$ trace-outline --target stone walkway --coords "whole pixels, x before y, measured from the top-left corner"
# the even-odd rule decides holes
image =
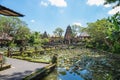
[[[12,65],[11,68],[3,71],[0,71],[0,80],[20,80],[25,77],[25,76],[30,74],[34,71],[36,71],[36,70],[44,67],[50,64],[39,63],[35,63],[22,60],[15,59],[7,58],[7,63],[11,64]]]

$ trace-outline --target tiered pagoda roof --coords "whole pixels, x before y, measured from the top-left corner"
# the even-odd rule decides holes
[[[42,36],[42,38],[48,38],[47,32],[45,31]]]
[[[69,25],[66,30],[66,32],[64,38],[65,40],[69,40],[72,39],[72,30],[70,26],[71,25]]]

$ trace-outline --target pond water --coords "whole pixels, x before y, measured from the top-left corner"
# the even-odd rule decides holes
[[[119,60],[114,59],[109,57],[110,56],[107,56],[100,52],[92,51],[94,50],[84,49],[75,49],[73,50],[61,50],[57,52],[58,54],[58,61],[57,66],[54,72],[53,72],[44,78],[43,80],[120,80],[120,67]]]
[[[41,80],[84,80],[82,77],[77,74],[73,73],[72,73],[69,71],[65,70],[62,72],[58,73],[56,69],[55,71],[54,71],[46,77]]]
[[[72,72],[72,71],[69,70],[69,71],[65,69],[60,68],[62,69],[59,69],[58,74],[58,80],[75,80],[73,79],[78,80],[84,80],[82,77],[77,74]]]

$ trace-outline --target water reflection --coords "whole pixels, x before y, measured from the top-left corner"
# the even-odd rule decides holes
[[[58,80],[84,80],[79,74],[75,73],[72,71],[71,70],[73,69],[67,70],[64,68],[59,68],[58,71]]]

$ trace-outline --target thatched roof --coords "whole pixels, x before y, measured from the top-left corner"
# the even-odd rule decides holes
[[[1,35],[0,33],[0,41],[10,41],[14,38],[10,36],[6,33],[2,33]]]
[[[80,37],[90,37],[90,35],[85,32],[81,32],[79,36]]]
[[[7,16],[14,16],[19,17],[23,17],[24,15],[14,11],[8,8],[1,5],[0,6],[0,14]]]

